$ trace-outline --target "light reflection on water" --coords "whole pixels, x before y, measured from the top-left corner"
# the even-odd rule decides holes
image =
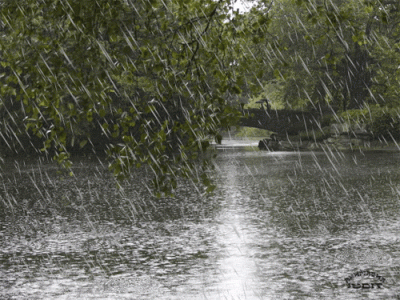
[[[76,162],[76,178],[58,177],[54,166],[44,163],[10,164],[3,168],[0,195],[4,213],[0,220],[0,298],[10,299],[389,299],[398,295],[400,246],[399,242],[400,172],[397,167],[400,160],[399,153],[303,153],[281,152],[273,153],[235,150],[221,152],[216,162],[215,180],[219,183],[219,190],[212,196],[200,195],[188,185],[179,192],[177,199],[149,199],[142,179],[146,174],[137,174],[119,191],[103,166],[97,162]],[[384,276],[386,281],[382,289],[347,289],[344,278],[360,270],[370,270]]]

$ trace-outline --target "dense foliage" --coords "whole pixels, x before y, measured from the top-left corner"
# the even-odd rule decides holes
[[[329,105],[338,110],[362,108],[365,103],[395,106],[399,103],[399,74],[400,57],[399,53],[400,27],[398,21],[400,17],[400,2],[387,0],[373,0],[369,1],[349,0],[324,1],[320,0],[275,0],[269,12],[269,25],[266,29],[263,41],[253,46],[254,55],[263,59],[262,65],[266,71],[260,79],[265,89],[265,94],[270,95],[273,100],[289,107],[317,108]]]
[[[12,119],[22,133],[25,129],[44,140],[43,151],[55,151],[55,158],[67,168],[71,165],[68,148],[77,144],[83,147],[88,143],[99,143],[91,133],[101,131],[108,144],[108,154],[113,160],[110,166],[116,176],[120,178],[129,173],[131,168],[146,165],[154,172],[154,185],[159,192],[169,193],[176,186],[178,177],[187,177],[202,181],[210,191],[213,187],[206,175],[207,163],[201,169],[195,168],[194,163],[197,157],[209,144],[210,137],[220,141],[219,129],[231,126],[237,118],[238,112],[233,103],[234,95],[240,92],[238,85],[244,79],[239,65],[232,63],[234,57],[231,51],[233,37],[226,21],[231,8],[228,1],[142,1],[104,0],[88,1],[30,0],[12,1],[3,1],[0,10],[2,18],[0,44],[2,73],[1,78],[1,112],[7,125]],[[17,132],[17,128],[8,128],[8,132]]]
[[[400,30],[399,25],[400,5],[397,1],[381,0],[360,1],[356,0],[299,0],[253,1],[254,7],[246,13],[233,12],[231,0],[162,1],[158,0],[86,0],[3,0],[0,7],[1,22],[0,35],[0,115],[3,119],[0,133],[4,144],[21,143],[19,134],[34,136],[42,142],[41,151],[51,153],[64,167],[70,167],[70,149],[107,144],[107,152],[111,160],[110,168],[119,179],[137,167],[148,166],[154,174],[154,185],[158,193],[172,193],[178,178],[185,177],[204,184],[209,192],[214,188],[206,174],[209,167],[206,159],[199,169],[196,161],[208,146],[210,139],[221,141],[220,131],[238,122],[240,104],[252,97],[273,97],[273,107],[306,107],[317,109],[327,105],[342,110],[362,108],[368,103],[391,107],[398,106]]]
[[[356,124],[365,127],[375,138],[379,139],[383,139],[391,141],[400,139],[400,109],[396,108],[380,107],[376,105],[368,106],[362,109],[353,110],[349,110],[338,115],[337,121],[342,123],[346,123],[352,125]]]

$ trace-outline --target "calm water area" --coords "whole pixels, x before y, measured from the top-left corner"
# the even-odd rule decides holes
[[[400,299],[400,152],[394,152],[271,152],[253,151],[247,148],[218,149],[218,157],[214,160],[215,170],[211,175],[219,187],[213,194],[206,194],[189,180],[183,181],[174,199],[157,199],[149,196],[145,171],[137,172],[118,189],[104,161],[94,158],[74,159],[74,177],[58,174],[56,164],[42,160],[6,160],[0,166],[0,299],[225,299]]]

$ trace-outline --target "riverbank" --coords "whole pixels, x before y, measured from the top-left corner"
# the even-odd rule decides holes
[[[374,140],[370,141],[360,141],[356,139],[344,139],[340,141],[332,139],[328,139],[321,142],[303,141],[297,136],[293,136],[286,140],[281,140],[276,142],[276,147],[270,151],[324,151],[328,150],[337,151],[400,151],[400,143],[391,141]],[[235,137],[225,137],[220,144],[213,143],[212,146],[216,149],[224,149],[247,148],[250,150],[259,150],[259,142],[265,138],[263,137]]]
[[[285,151],[323,151],[327,150],[342,151],[400,151],[400,146],[395,142],[386,142],[377,140],[371,141],[366,141],[360,142],[358,141],[354,143],[350,140],[347,142],[338,142],[327,140],[322,141],[324,142],[296,141],[279,141],[279,147],[276,151],[282,150]]]

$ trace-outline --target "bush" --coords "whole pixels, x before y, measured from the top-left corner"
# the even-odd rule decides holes
[[[336,119],[334,115],[332,114],[328,114],[330,115],[324,115],[321,119],[321,126],[323,127],[330,126],[331,124],[336,122]]]
[[[376,110],[372,112],[371,116],[371,120],[367,126],[367,130],[371,131],[375,138],[379,138],[384,137],[382,138],[393,140],[391,139],[396,139],[396,140],[400,138],[400,120],[399,111],[394,109],[389,109],[385,110]]]
[[[371,106],[363,109],[353,110],[346,111],[339,114],[339,118],[343,123],[347,123],[351,125],[357,124],[362,125],[366,125],[366,129],[373,134],[374,138],[396,139],[400,139],[400,113],[399,109],[385,107]]]
[[[330,137],[330,132],[329,128],[323,128],[323,130],[311,131],[306,132],[304,131],[300,132],[299,137],[300,135],[301,140],[306,141],[321,142],[326,139]]]
[[[269,135],[273,132],[263,129],[248,127],[240,127],[239,131],[235,134],[235,137],[239,138],[240,137],[264,137],[271,136]]]
[[[363,109],[358,109],[348,110],[339,114],[338,118],[342,123],[357,124],[365,124],[370,115],[370,111],[367,107]]]

